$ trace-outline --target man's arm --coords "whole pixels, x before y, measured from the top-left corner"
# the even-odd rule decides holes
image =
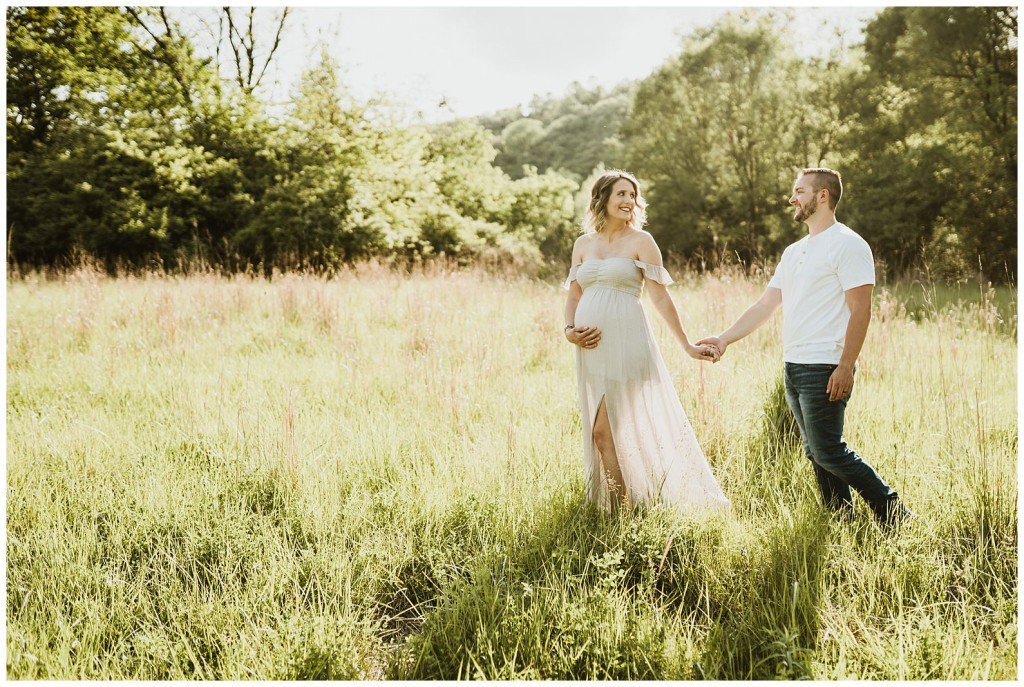
[[[728,345],[743,338],[762,325],[772,316],[782,303],[782,290],[769,286],[765,290],[761,297],[753,304],[725,331],[715,337],[709,337],[699,340],[696,345],[711,344],[717,346],[723,355]]]
[[[853,374],[854,367],[864,342],[871,315],[871,296],[873,288],[871,283],[844,291],[845,297],[851,313],[845,336],[843,353],[837,368],[830,377],[827,388],[832,402],[848,395],[852,390],[854,381]]]

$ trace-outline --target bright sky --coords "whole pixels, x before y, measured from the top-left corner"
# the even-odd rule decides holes
[[[682,37],[713,22],[730,8],[688,7],[461,7],[299,7],[289,16],[282,45],[262,88],[264,96],[283,103],[301,73],[317,60],[322,41],[342,67],[342,81],[362,100],[383,92],[429,121],[484,114],[529,102],[533,95],[562,95],[574,80],[590,88],[644,77],[680,49]],[[839,40],[833,36],[838,29],[847,45],[856,41],[865,20],[878,11],[877,7],[818,8],[792,7],[794,45],[804,55],[822,53]],[[206,16],[216,26],[217,7],[192,7],[176,10],[183,14]],[[265,29],[279,10],[262,6],[258,11]]]

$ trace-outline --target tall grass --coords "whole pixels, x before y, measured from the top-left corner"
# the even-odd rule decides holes
[[[681,355],[660,323],[655,326],[686,410],[735,509],[731,517],[681,516],[653,507],[610,518],[583,501],[581,442],[572,347],[560,336],[563,292],[553,283],[427,268],[408,275],[366,265],[328,279],[308,275],[105,278],[85,268],[57,280],[29,274],[8,283],[7,496],[7,677],[61,679],[628,678],[1015,679],[1017,675],[1016,297],[980,288],[975,298],[926,300],[919,284],[880,288],[848,415],[847,435],[920,517],[895,533],[878,528],[859,499],[853,523],[824,512],[781,392],[778,320],[731,348],[721,364],[700,366]],[[762,291],[763,280],[726,270],[702,277],[681,274],[672,290],[691,336],[722,330]]]

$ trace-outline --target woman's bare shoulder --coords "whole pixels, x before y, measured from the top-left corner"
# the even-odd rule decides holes
[[[574,243],[572,252],[573,256],[573,262],[580,262],[582,259],[592,239],[590,234],[583,234],[578,237]]]
[[[641,229],[635,229],[630,237],[630,241],[633,248],[639,252],[643,252],[652,248],[657,248],[657,244],[654,238],[648,231]]]
[[[649,231],[642,229],[635,229],[633,236],[634,240],[643,243],[656,243],[656,242],[653,236]]]
[[[637,258],[642,261],[657,265],[661,265],[661,252],[654,237],[648,232],[644,230],[638,230],[633,239],[633,246],[636,252]]]

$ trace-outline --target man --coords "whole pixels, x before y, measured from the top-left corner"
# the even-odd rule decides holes
[[[901,504],[896,493],[843,439],[844,413],[853,388],[855,364],[864,342],[871,312],[871,293],[875,279],[872,253],[867,243],[847,226],[836,221],[835,210],[843,192],[840,173],[826,168],[804,168],[796,181],[789,203],[795,208],[794,220],[805,223],[809,234],[786,249],[765,292],[725,332],[696,342],[716,346],[723,355],[728,346],[760,327],[782,304],[786,399],[798,425],[807,457],[811,460],[824,503],[832,510],[852,514],[851,487],[860,493],[882,523],[892,523],[910,514]]]

